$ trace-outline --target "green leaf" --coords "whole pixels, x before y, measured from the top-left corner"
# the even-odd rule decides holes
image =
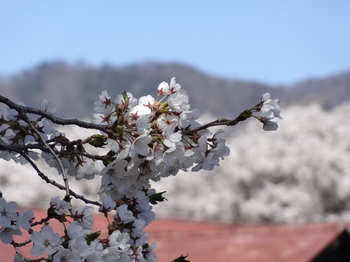
[[[130,99],[126,91],[124,89],[122,92],[122,96],[125,102],[126,105],[127,103],[127,106],[130,102]]]
[[[47,211],[47,214],[48,218],[53,218],[57,219],[59,222],[63,222],[62,223],[67,221],[65,214],[60,215],[55,212],[55,207],[51,206],[50,206]]]
[[[151,204],[155,205],[159,203],[157,202],[162,202],[167,199],[161,195],[163,194],[167,191],[162,191],[164,192],[157,193],[149,196],[149,200]]]
[[[95,135],[93,135],[91,140],[90,140],[89,144],[95,147],[100,148],[101,148],[108,144],[106,143],[105,143],[107,139],[106,136],[97,134]]]
[[[191,261],[185,259],[188,257],[188,253],[186,256],[182,255],[171,262],[189,262]]]
[[[113,151],[109,151],[106,155],[102,156],[102,160],[104,165],[107,166],[116,159],[115,157],[115,153]]]
[[[63,200],[66,202],[70,203],[72,198],[70,195],[66,195]]]
[[[89,244],[99,237],[101,232],[102,231],[97,231],[95,232],[94,232],[86,236],[86,240],[88,244]]]

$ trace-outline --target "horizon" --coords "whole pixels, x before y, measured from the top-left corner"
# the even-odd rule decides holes
[[[68,66],[77,67],[87,67],[96,70],[100,69],[104,66],[110,66],[116,70],[126,68],[132,66],[143,66],[149,64],[158,64],[167,66],[167,65],[171,66],[173,64],[191,68],[209,77],[219,78],[230,81],[231,80],[236,81],[249,82],[266,85],[272,88],[283,87],[288,88],[297,84],[309,81],[317,80],[321,80],[329,78],[348,73],[350,69],[337,72],[331,74],[327,74],[319,76],[313,76],[302,79],[297,80],[297,81],[285,84],[281,84],[267,83],[262,81],[256,80],[245,79],[238,77],[234,77],[218,75],[207,72],[196,67],[185,63],[179,62],[171,62],[149,61],[137,62],[128,64],[120,65],[115,65],[107,62],[97,65],[89,64],[88,62],[80,60],[71,62],[62,60],[45,60],[37,63],[31,66],[29,66],[11,74],[5,75],[0,72],[0,80],[9,80],[14,77],[20,74],[34,70],[42,65],[47,64],[63,63]]]

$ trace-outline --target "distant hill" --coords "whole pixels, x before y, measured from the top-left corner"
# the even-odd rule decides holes
[[[131,92],[136,97],[148,94],[155,95],[160,82],[169,81],[171,77],[175,76],[177,80],[189,94],[192,108],[199,108],[202,112],[206,111],[219,116],[232,117],[236,115],[242,110],[253,105],[263,93],[270,92],[273,97],[280,97],[282,106],[294,103],[309,103],[313,101],[319,101],[327,108],[331,108],[345,101],[350,100],[350,72],[343,73],[329,78],[309,80],[291,86],[279,87],[269,86],[261,83],[241,81],[210,76],[191,67],[182,64],[172,63],[167,64],[157,63],[149,63],[139,64],[122,67],[116,67],[109,65],[98,67],[92,67],[85,64],[74,65],[63,62],[46,62],[19,73],[7,79],[0,79],[0,92],[16,101],[21,101],[30,106],[39,107],[41,101],[46,98],[56,104],[62,117],[88,117],[93,113],[93,105],[101,91],[106,90],[113,96],[117,95],[124,89]]]

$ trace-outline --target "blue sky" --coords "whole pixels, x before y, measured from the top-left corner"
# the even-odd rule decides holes
[[[180,0],[174,1],[127,1],[107,0],[99,1],[81,0],[41,1],[37,0],[27,1],[0,1],[0,74],[9,75],[31,67],[41,62],[60,59],[73,63],[84,61],[89,64],[98,65],[105,63],[120,66],[148,61],[171,62],[182,62],[212,75],[264,82],[268,84],[289,84],[309,78],[319,78],[350,70],[350,1],[333,0],[255,1],[209,1],[205,0],[199,1]]]

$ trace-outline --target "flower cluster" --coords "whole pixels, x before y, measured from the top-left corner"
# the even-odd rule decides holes
[[[128,210],[133,222],[134,228],[128,232],[133,239],[138,239],[133,244],[135,249],[146,243],[142,231],[155,217],[149,202],[150,198],[156,194],[150,187],[150,181],[156,181],[164,177],[177,174],[179,170],[187,170],[190,166],[194,170],[205,169],[209,170],[218,165],[219,161],[229,154],[229,150],[225,145],[224,139],[222,139],[222,131],[212,134],[207,130],[202,130],[183,136],[182,131],[200,126],[196,119],[200,116],[198,110],[191,110],[187,94],[173,78],[169,83],[162,82],[158,88],[158,93],[156,98],[149,95],[136,99],[129,93],[124,92],[113,101],[106,91],[102,93],[95,105],[95,119],[101,124],[111,125],[115,127],[115,132],[106,134],[104,143],[110,149],[108,163],[101,171],[102,176],[100,193],[104,200],[108,199],[108,203],[115,202],[119,205],[116,210]],[[105,210],[111,208],[110,204],[108,208],[103,206]],[[116,222],[121,217],[115,217]]]
[[[13,235],[21,234],[20,227],[28,231],[33,244],[32,253],[35,257],[42,256],[45,252],[48,261],[155,261],[155,244],[148,244],[143,228],[156,218],[151,206],[164,200],[163,193],[157,193],[149,183],[171,175],[175,175],[181,170],[211,170],[231,152],[225,144],[224,133],[221,129],[212,134],[208,129],[212,124],[200,125],[198,121],[199,111],[190,107],[189,97],[173,77],[169,83],[160,83],[156,97],[149,95],[135,99],[131,93],[124,91],[114,99],[104,90],[95,104],[94,123],[74,122],[78,126],[101,131],[84,139],[69,140],[64,133],[57,131],[54,124],[70,125],[73,121],[65,121],[54,116],[56,108],[45,100],[41,111],[29,109],[22,104],[16,104],[6,101],[10,109],[7,116],[0,119],[0,157],[8,160],[12,159],[22,164],[29,163],[46,182],[66,191],[66,196],[62,201],[58,196],[51,199],[47,217],[39,221],[33,221],[33,213],[18,211],[18,204],[0,199],[0,239],[5,243],[13,243]],[[235,120],[225,120],[214,124],[233,125],[252,116],[263,122],[265,131],[278,128],[276,119],[280,117],[277,101],[269,98],[269,94],[265,94],[259,104],[251,109],[245,111]],[[78,179],[92,179],[97,175],[101,175],[101,186],[98,193],[100,201],[91,201],[69,190],[68,174]],[[34,164],[40,154],[49,166],[57,169],[58,173],[62,175],[64,186],[50,179]],[[99,232],[93,232],[93,216],[94,208],[90,205],[97,205],[99,210],[106,218],[108,237],[101,237]],[[58,220],[65,228],[64,233],[60,235],[50,225],[51,219]],[[82,200],[86,204],[73,208],[71,203],[71,197]],[[88,145],[102,150],[100,154],[89,152]],[[17,251],[15,261],[24,261],[22,255]]]
[[[264,130],[268,131],[277,130],[278,126],[278,123],[281,118],[280,114],[279,99],[271,99],[269,93],[267,93],[262,96],[261,101],[260,103],[255,106],[252,110],[252,112],[256,111],[255,117],[259,119],[259,121],[263,123],[263,126]]]
[[[108,237],[99,239],[100,232],[93,232],[92,228],[94,220],[93,215],[93,209],[91,206],[79,205],[74,212],[70,204],[64,200],[55,197],[50,201],[49,215],[57,219],[66,225],[66,229],[64,235],[60,237],[59,234],[53,231],[52,227],[46,225],[38,232],[31,233],[31,241],[33,242],[32,255],[39,256],[45,253],[52,257],[52,261],[150,261],[155,261],[155,257],[151,252],[155,245],[145,246],[140,246],[136,249],[131,248],[131,243],[137,242],[137,239],[133,240],[129,234],[124,232],[124,228],[132,228],[137,232],[137,227],[141,227],[143,223],[135,223],[134,218],[124,205],[117,208],[114,221],[109,224],[109,233]],[[115,203],[108,207],[114,209]],[[103,206],[104,211],[108,210]],[[106,203],[106,199],[102,202]],[[145,252],[149,251],[149,255]]]
[[[181,87],[173,78],[170,83],[163,82],[159,85],[157,99],[149,95],[136,99],[129,93],[125,92],[112,101],[110,96],[104,91],[95,105],[95,117],[100,123],[112,124],[116,128],[115,132],[108,134],[105,142],[109,145],[113,156],[110,163],[102,170],[102,180],[103,190],[112,190],[116,199],[126,196],[134,196],[139,189],[148,189],[148,180],[156,180],[171,175],[176,175],[179,170],[186,170],[196,164],[195,170],[201,168],[211,170],[222,159],[230,153],[222,138],[222,130],[212,135],[207,129],[185,135],[181,134],[183,131],[199,126],[197,120],[199,116],[198,110],[191,110],[186,92]]]

